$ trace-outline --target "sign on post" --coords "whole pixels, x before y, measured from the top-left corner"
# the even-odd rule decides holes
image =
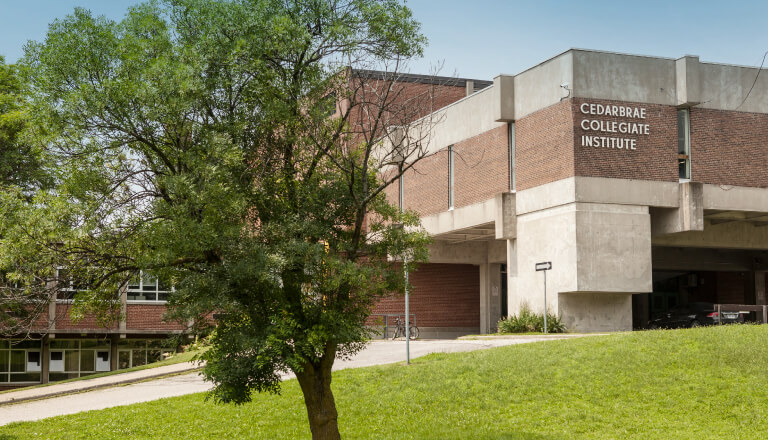
[[[544,271],[544,334],[548,334],[547,317],[547,311],[546,288],[546,271],[551,270],[552,268],[552,263],[548,261],[549,262],[541,262],[535,264],[535,271]]]

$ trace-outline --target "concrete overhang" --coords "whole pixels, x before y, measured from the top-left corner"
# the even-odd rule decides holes
[[[421,222],[425,230],[436,240],[442,240],[450,242],[459,242],[481,240],[506,239],[515,238],[516,232],[515,193],[501,193],[491,199],[462,207],[422,217]]]

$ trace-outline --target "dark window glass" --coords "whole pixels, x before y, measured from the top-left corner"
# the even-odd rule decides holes
[[[678,110],[677,116],[678,138],[678,154],[688,154],[687,149],[687,110]]]
[[[39,366],[40,366],[41,358],[40,352],[34,351],[28,351],[27,354],[28,362],[30,363],[34,363]]]
[[[10,374],[10,382],[40,382],[40,372],[30,373]]]
[[[90,372],[95,371],[95,351],[91,350],[82,350],[80,353],[80,371]]]
[[[132,351],[132,366],[139,366],[144,365],[147,363],[146,356],[146,350],[142,349],[136,349]]]
[[[1,351],[0,352],[0,372],[8,372],[9,370],[9,351],[5,350]]]
[[[79,355],[78,350],[69,350],[65,352],[64,362],[65,366],[64,365],[64,370],[68,372],[75,372],[79,371]]]
[[[22,351],[12,350],[10,356],[10,372],[26,372],[26,352]]]

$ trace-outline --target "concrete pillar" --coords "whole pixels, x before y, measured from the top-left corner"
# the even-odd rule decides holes
[[[517,261],[516,240],[514,239],[506,240],[507,250],[507,316],[511,316],[519,314],[519,306],[520,302],[517,290]]]
[[[514,83],[514,76],[508,75],[501,75],[494,78],[494,84],[491,93],[493,93],[493,112],[492,116],[496,122],[511,122],[515,120]]]
[[[50,343],[49,339],[47,335],[42,337],[41,362],[41,383],[45,384],[49,382],[50,353]]]
[[[466,80],[465,85],[465,96],[468,96],[474,93],[474,81],[472,80]]]
[[[755,301],[755,304],[760,305],[764,305],[768,304],[766,296],[766,275],[767,271],[755,271],[754,274]]]
[[[677,105],[682,106],[691,106],[701,103],[701,95],[700,62],[698,56],[686,56],[676,60],[676,91]]]
[[[544,313],[544,274],[534,270],[537,262],[552,262],[552,269],[547,272],[547,307],[549,311],[560,315],[569,329],[576,331],[623,331],[632,329],[632,293],[643,293],[652,291],[650,216],[647,206],[587,203],[572,203],[517,216],[517,291],[519,297],[511,301],[513,306],[526,304],[537,313]]]
[[[119,330],[122,335],[125,335],[127,328],[126,324],[127,304],[127,289],[128,287],[126,283],[125,285],[121,286],[119,291],[121,304],[121,309],[119,323]]]
[[[657,211],[652,218],[652,226],[651,231],[653,235],[663,235],[689,231],[704,231],[703,196],[703,184],[696,182],[682,182],[679,187],[679,208],[667,209],[661,209]]]
[[[490,333],[495,331],[498,321],[501,317],[501,305],[500,290],[501,292],[500,264],[493,263],[491,264],[480,264],[480,333]]]
[[[481,334],[490,332],[489,314],[490,302],[490,289],[489,264],[479,264],[480,284],[480,299],[479,297],[480,305],[480,332]]]
[[[118,343],[120,339],[118,335],[112,335],[110,339],[110,371],[114,371],[118,369]]]
[[[570,292],[559,294],[559,310],[565,325],[569,330],[579,332],[622,331],[632,331],[632,294],[624,293],[592,292]]]

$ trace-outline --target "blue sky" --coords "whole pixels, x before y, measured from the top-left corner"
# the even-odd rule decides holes
[[[430,67],[443,62],[442,75],[489,79],[501,73],[515,74],[572,47],[677,58],[687,54],[698,55],[702,61],[757,66],[768,49],[768,1],[672,1],[629,1],[473,0],[409,0],[408,4],[412,9],[430,43],[423,60],[412,63],[410,70],[415,73],[430,73]],[[118,20],[135,0],[0,0],[0,54],[5,56],[7,62],[15,62],[22,54],[22,47],[27,40],[42,40],[49,22],[70,13],[76,5]]]

